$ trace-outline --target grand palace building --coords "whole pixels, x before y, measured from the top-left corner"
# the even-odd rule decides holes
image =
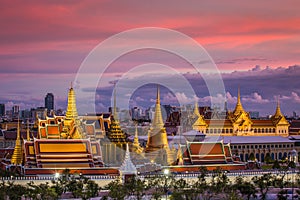
[[[125,151],[129,146],[134,158],[138,158],[138,163],[133,159],[134,165],[145,165],[148,161],[175,167],[174,170],[197,170],[201,166],[208,166],[212,169],[219,166],[225,169],[244,169],[246,161],[254,159],[258,162],[265,162],[267,157],[272,160],[286,160],[298,162],[300,149],[300,137],[296,135],[289,135],[289,123],[281,112],[280,105],[278,101],[274,114],[268,119],[251,119],[249,113],[243,109],[239,90],[236,105],[234,111],[229,111],[220,117],[212,117],[208,119],[200,114],[197,102],[192,115],[186,120],[193,122],[183,131],[174,135],[167,134],[167,126],[162,117],[159,87],[157,89],[157,94],[154,117],[148,131],[147,135],[140,135],[137,124],[134,124],[135,128],[133,133],[127,132],[118,118],[116,107],[116,96],[114,92],[114,112],[101,114],[78,116],[77,111],[75,93],[71,86],[68,96],[68,104],[66,116],[47,116],[43,119],[37,118],[37,132],[29,129],[21,131],[21,125],[18,121],[17,131],[9,130],[0,130],[0,152],[3,166],[7,168],[13,165],[19,165],[28,174],[53,172],[57,167],[78,169],[89,174],[93,173],[104,174],[109,173],[118,174],[117,168],[125,158]],[[178,129],[184,125],[176,123]],[[175,118],[180,120],[180,114]]]

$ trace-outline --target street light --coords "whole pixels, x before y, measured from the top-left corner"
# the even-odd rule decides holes
[[[57,179],[61,176],[60,175],[57,171],[54,176],[56,180]]]
[[[170,173],[170,170],[168,169],[164,169],[163,174],[164,172],[165,178],[165,183],[164,187],[166,195],[166,200],[168,199],[168,180],[167,180]]]
[[[170,172],[169,169],[164,169],[164,173],[163,171],[164,175],[168,176]]]

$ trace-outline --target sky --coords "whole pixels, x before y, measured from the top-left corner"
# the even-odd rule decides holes
[[[204,48],[210,59],[215,63],[217,68],[214,72],[221,75],[225,88],[225,94],[220,94],[226,97],[230,108],[234,109],[237,93],[237,87],[241,88],[242,100],[245,110],[258,111],[263,115],[275,113],[276,99],[280,99],[282,110],[286,115],[291,115],[293,111],[300,113],[300,76],[300,22],[299,1],[240,1],[236,0],[222,1],[141,1],[137,0],[127,1],[83,1],[71,0],[61,1],[57,0],[45,1],[18,1],[2,0],[0,8],[0,82],[1,88],[0,103],[5,103],[7,108],[17,103],[23,109],[39,106],[43,106],[45,95],[49,92],[54,93],[56,108],[65,108],[66,104],[67,92],[71,82],[75,80],[79,70],[86,58],[97,45],[119,33],[137,28],[152,27],[165,28],[177,31],[191,38]],[[104,82],[99,82],[95,95],[97,109],[105,111],[110,104],[113,85],[111,83],[123,77],[129,71],[134,72],[134,67],[151,62],[161,63],[170,66],[188,80],[195,91],[196,96],[185,94],[184,89],[176,91],[166,88],[162,90],[162,103],[169,104],[179,102],[192,103],[197,99],[200,105],[210,104],[211,96],[204,81],[206,74],[200,74],[191,67],[191,63],[187,63],[184,59],[167,52],[145,49],[131,52],[121,56],[110,65],[102,76]],[[130,106],[149,106],[155,97],[155,87],[150,91],[147,86],[140,85],[139,89],[126,95],[130,98]],[[112,46],[105,49],[104,54],[112,54],[116,49],[141,40],[147,40],[148,34],[123,41],[116,46]],[[189,52],[181,41],[168,38],[158,37],[157,44],[170,41],[176,45]],[[160,69],[155,70],[148,66],[148,70],[160,74],[165,80],[168,74],[161,74]],[[143,79],[143,71],[136,71],[134,79]],[[82,104],[86,101],[82,93],[77,103]],[[173,88],[177,87],[176,78],[170,80]],[[78,88],[80,90],[88,92],[88,88]],[[202,60],[195,60],[194,62],[202,62]],[[154,74],[152,80],[156,80]]]

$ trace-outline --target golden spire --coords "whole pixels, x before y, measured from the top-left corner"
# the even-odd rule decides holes
[[[29,124],[29,120],[27,120],[27,141],[30,141],[30,135]]]
[[[114,89],[114,97],[113,114],[113,119],[110,125],[110,127],[108,131],[108,135],[107,135],[111,142],[119,144],[126,144],[128,139],[127,140],[127,135],[125,134],[121,128],[120,124],[118,120],[116,105],[116,86]]]
[[[282,116],[281,110],[280,107],[279,97],[277,100],[277,104],[276,111],[274,115],[275,118]]]
[[[133,144],[136,145],[140,146],[139,145],[138,136],[138,132],[137,123],[135,126],[135,135]]]
[[[22,163],[22,148],[21,141],[20,132],[19,117],[18,119],[17,134],[17,138],[15,142],[15,146],[13,154],[11,158],[11,164],[16,165],[21,165]]]
[[[76,98],[75,93],[71,82],[71,88],[69,89],[68,98],[68,103],[67,108],[66,117],[64,121],[64,125],[63,129],[61,133],[61,138],[65,138],[65,139],[69,138],[76,139],[80,139],[85,137],[84,132],[83,132],[80,120],[79,121],[78,116],[76,104]]]
[[[78,116],[76,104],[76,98],[74,90],[72,86],[72,82],[71,84],[71,88],[69,89],[68,98],[68,103],[66,115],[66,119],[74,119],[78,118]]]
[[[118,116],[117,112],[116,97],[116,86],[114,83],[114,99],[113,112],[113,116],[115,121],[118,121],[118,117],[117,114]]]
[[[173,157],[173,153],[170,149],[169,147],[167,135],[166,130],[164,126],[160,104],[160,94],[159,87],[157,87],[157,94],[155,112],[153,121],[149,131],[148,132],[148,138],[146,147],[145,151],[146,153],[150,153],[150,157],[155,155],[156,158],[156,156],[163,157],[162,154],[161,150],[165,150],[166,154],[167,154],[167,158],[161,158],[169,164],[173,162],[174,158]]]
[[[200,115],[198,104],[197,100],[195,103],[194,110],[194,115],[199,117]]]
[[[242,106],[240,94],[240,87],[238,87],[238,92],[237,103],[235,109],[233,113],[236,115],[240,113],[240,112],[244,112],[244,110]]]
[[[135,135],[134,140],[132,146],[133,147],[133,151],[135,151],[137,153],[142,153],[143,149],[140,145],[138,138],[138,131],[137,124],[136,122],[135,129]]]
[[[157,95],[155,109],[155,113],[154,118],[152,123],[152,127],[159,128],[163,128],[164,126],[162,115],[160,101],[160,92],[159,85],[157,85]]]

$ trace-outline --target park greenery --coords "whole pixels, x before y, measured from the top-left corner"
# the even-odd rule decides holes
[[[231,179],[227,172],[219,169],[209,172],[204,168],[200,168],[196,178],[192,179],[176,174],[152,174],[141,176],[130,176],[123,180],[119,179],[111,182],[107,185],[101,188],[96,182],[80,174],[70,174],[68,170],[59,177],[53,179],[48,182],[37,184],[31,181],[25,185],[18,184],[17,181],[8,180],[0,182],[0,200],[8,200],[29,199],[36,200],[40,199],[45,200],[74,198],[83,199],[88,199],[101,196],[101,199],[112,199],[116,200],[131,199],[141,199],[147,196],[150,199],[157,199],[167,198],[173,200],[190,200],[229,199],[233,200],[246,199],[267,199],[267,195],[275,191],[279,200],[287,199],[290,189],[293,188],[294,195],[300,196],[300,173],[295,174],[293,178],[289,176],[287,168],[281,170],[276,173],[265,173],[262,175],[255,176],[250,180],[242,176],[237,176]]]

